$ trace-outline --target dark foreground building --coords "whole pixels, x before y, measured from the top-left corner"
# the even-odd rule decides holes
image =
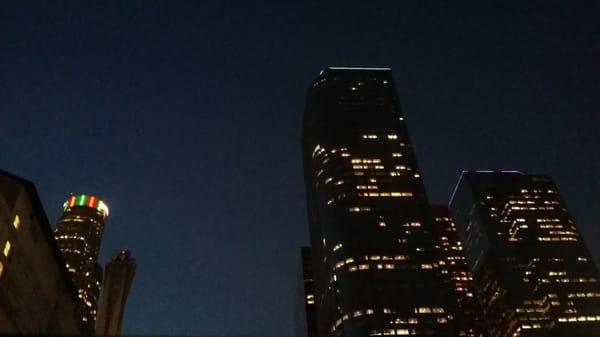
[[[302,140],[305,181],[307,200],[314,285],[314,303],[316,312],[318,336],[367,336],[390,335],[432,336],[458,336],[459,330],[455,318],[457,303],[454,292],[441,277],[430,209],[402,113],[397,100],[391,69],[338,68],[332,67],[324,70],[309,88],[305,110]]]
[[[475,172],[463,172],[457,185],[450,204],[476,286],[494,337],[534,337],[600,336],[600,292],[598,271],[554,182],[549,177],[512,172],[479,171]]]
[[[87,334],[94,334],[94,323],[97,312],[97,305],[102,277],[102,270],[97,261],[104,227],[109,211],[105,203],[96,196],[86,195],[72,195],[64,204],[64,212],[58,222],[58,226],[55,230],[55,236],[65,261],[65,265],[75,285],[80,302],[79,316],[86,329]]]
[[[130,251],[126,250],[120,250],[114,256],[110,262],[105,265],[104,272],[104,277],[102,285],[101,295],[98,306],[98,313],[95,325],[96,336],[108,336],[115,337],[120,336],[125,306],[131,285],[135,274],[136,264],[135,260],[131,255]]]
[[[73,336],[81,333],[79,320],[76,314],[77,301],[73,284],[64,266],[64,262],[53,235],[52,230],[35,188],[31,182],[0,170],[0,248],[2,252],[0,256],[0,335],[16,335]]]

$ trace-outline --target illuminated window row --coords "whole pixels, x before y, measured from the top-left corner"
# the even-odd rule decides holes
[[[571,279],[567,278],[553,279],[542,278],[539,280],[543,283],[552,283],[550,282],[559,283],[571,283],[569,282],[578,283],[596,283],[598,279],[592,278],[587,279],[585,278],[575,278]]]
[[[334,331],[341,325],[343,321],[350,319],[350,315],[346,314],[344,314],[341,318],[337,319],[335,323],[333,325],[331,330]],[[363,315],[370,315],[374,314],[374,310],[372,309],[368,309],[364,310],[360,310],[354,311],[353,315],[357,315],[352,317],[359,317]]]
[[[417,334],[415,330],[413,329],[384,329],[380,330],[379,329],[375,330],[371,330],[370,336],[384,336],[403,335],[415,335]]]
[[[594,321],[600,321],[600,315],[597,315],[593,316],[581,316],[563,317],[559,317],[558,320],[560,322],[575,322]]]
[[[404,261],[409,259],[409,257],[405,255],[388,256],[384,255],[383,256],[379,255],[375,255],[371,256],[365,256],[363,260],[366,261]],[[355,262],[355,258],[349,257],[339,261],[334,265],[334,271],[344,266]],[[368,264],[364,265],[361,265],[358,267],[363,266],[361,270],[365,269],[369,269]],[[393,264],[386,269],[394,269]],[[383,267],[379,269],[386,268]]]
[[[365,169],[369,169],[382,170],[386,168],[382,165],[373,165],[365,164],[361,165],[359,164],[355,164],[351,167],[355,170]]]
[[[579,240],[575,237],[538,237],[538,241],[571,241],[576,242]]]
[[[538,228],[545,229],[560,229],[564,228],[564,226],[560,224],[543,224],[538,226],[540,227]]]
[[[365,164],[369,164],[374,163],[374,164],[381,163],[381,160],[379,159],[371,159],[367,158],[363,159],[358,158],[356,159],[351,159],[351,163],[354,164],[361,164],[361,163]]]
[[[536,219],[536,222],[560,222],[561,220],[557,218],[540,218]]]
[[[380,137],[376,134],[365,134],[361,135],[362,139],[377,139]],[[398,135],[394,134],[388,134],[386,135],[382,135],[382,138],[386,138],[390,140],[393,140],[398,139]]]
[[[56,236],[56,239],[74,239],[84,241],[87,239],[84,237],[73,235],[59,235],[61,236]]]
[[[567,298],[593,298],[600,297],[600,293],[596,292],[590,292],[586,293],[572,293],[568,294]]]
[[[371,208],[369,207],[351,207],[350,209],[349,207],[349,212],[370,212],[371,210]]]
[[[374,185],[357,185],[356,188],[357,190],[372,189],[378,189],[378,186]]]
[[[513,206],[509,208],[512,210],[555,210],[555,208],[551,206],[545,206],[529,207]]]
[[[410,192],[366,192],[364,193],[358,193],[358,196],[367,197],[412,197],[414,193]]]
[[[434,265],[430,264],[412,265],[400,265],[398,266],[394,263],[376,264],[370,263],[372,264],[364,264],[349,266],[347,271],[351,272],[369,270],[384,270],[405,269],[433,269]]]
[[[445,312],[444,308],[440,307],[418,307],[414,309],[414,312],[419,314],[434,313],[443,313]]]

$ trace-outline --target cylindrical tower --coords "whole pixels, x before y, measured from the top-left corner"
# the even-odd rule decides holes
[[[63,205],[64,211],[55,230],[55,237],[62,253],[68,270],[76,287],[77,295],[81,302],[80,317],[83,325],[92,333],[97,310],[97,305],[102,277],[102,270],[97,261],[103,232],[106,220],[109,214],[109,210],[106,204],[96,196],[80,194],[82,195],[72,195]]]

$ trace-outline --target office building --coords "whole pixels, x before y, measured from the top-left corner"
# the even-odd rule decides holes
[[[81,334],[81,327],[76,312],[77,300],[73,284],[64,266],[64,262],[53,235],[52,230],[35,187],[32,182],[0,170],[0,248],[2,252],[0,256],[0,335],[72,336]]]
[[[88,195],[72,195],[63,205],[64,211],[55,230],[55,237],[64,258],[66,267],[75,285],[80,303],[79,313],[82,323],[86,326],[87,334],[94,334],[94,323],[97,311],[97,305],[102,277],[102,270],[97,261],[105,222],[109,214],[109,210],[106,204],[96,196]]]
[[[127,297],[135,274],[136,264],[135,260],[131,255],[130,251],[126,250],[120,250],[114,256],[110,262],[105,265],[101,294],[98,306],[98,313],[95,325],[96,336],[109,337],[116,337],[121,335],[121,329]]]
[[[525,174],[520,172],[468,171],[462,173],[450,202],[450,206],[472,275],[493,337],[533,337],[600,336],[600,289],[598,283],[598,270],[577,228],[555,183],[546,176]]]
[[[455,295],[458,301],[458,309],[456,315],[456,319],[459,323],[461,330],[459,335],[470,337],[486,337],[489,330],[483,316],[482,308],[477,297],[470,270],[466,262],[461,241],[458,238],[456,226],[447,206],[443,205],[434,205],[432,208],[434,230],[437,240],[437,246],[440,251],[440,258],[438,264],[446,282],[450,282],[450,287],[454,289]]]
[[[299,282],[299,288],[297,292],[295,310],[295,337],[317,337],[317,326],[314,291],[314,285],[310,247],[301,247],[301,269],[300,274],[301,278]]]
[[[318,336],[368,336],[391,335],[432,336],[457,336],[460,330],[454,318],[457,305],[454,292],[443,280],[439,266],[430,208],[408,134],[404,116],[399,106],[391,70],[386,68],[347,68],[331,67],[322,71],[309,88],[305,108],[302,142],[314,285],[314,297]]]

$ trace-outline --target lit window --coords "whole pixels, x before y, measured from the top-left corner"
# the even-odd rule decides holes
[[[20,225],[20,219],[18,215],[15,215],[15,217],[13,221],[13,226],[16,228],[14,229],[18,229]]]
[[[7,257],[9,256],[11,248],[11,244],[10,241],[7,241],[4,247],[3,252],[4,256]]]
[[[0,262],[0,278],[3,274],[3,270],[4,266],[2,263],[2,262]]]

